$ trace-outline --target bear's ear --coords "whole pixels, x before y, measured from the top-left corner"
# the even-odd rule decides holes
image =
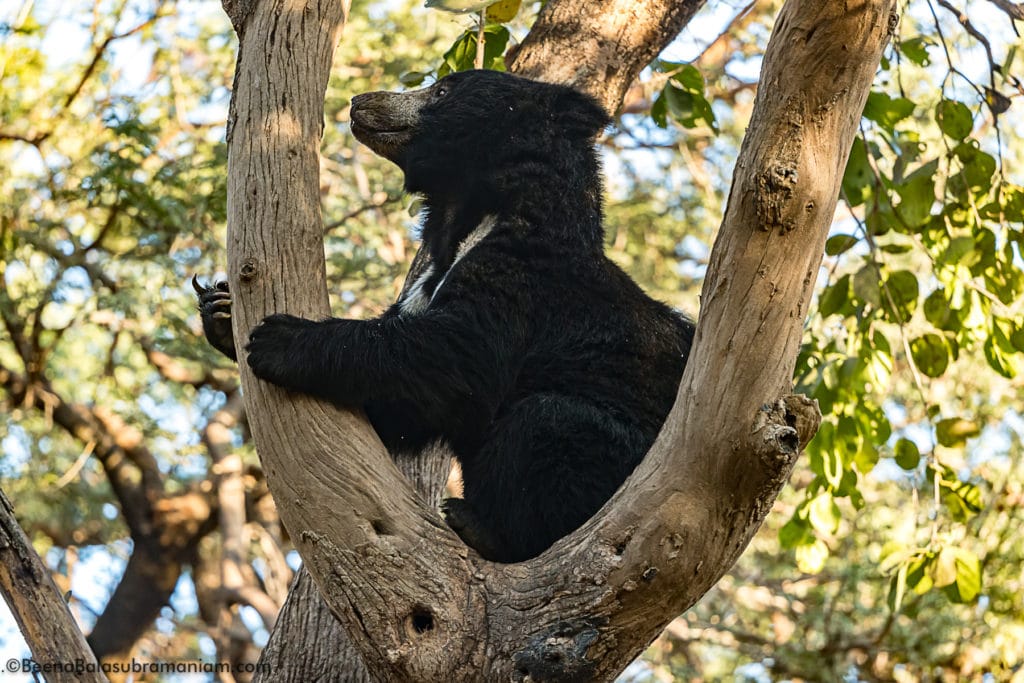
[[[552,114],[561,132],[572,138],[583,139],[594,137],[613,121],[603,108],[593,97],[565,87],[554,99],[552,106]]]

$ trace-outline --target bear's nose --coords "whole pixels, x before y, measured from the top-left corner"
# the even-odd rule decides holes
[[[354,96],[351,101],[351,108],[354,110],[361,107],[365,105],[372,95],[371,93],[363,93]]]

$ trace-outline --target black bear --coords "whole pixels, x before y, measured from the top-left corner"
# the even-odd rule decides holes
[[[610,498],[648,451],[673,404],[695,330],[691,321],[649,297],[603,254],[602,183],[594,139],[610,121],[596,101],[572,89],[491,71],[454,73],[421,90],[404,93],[373,92],[352,98],[351,127],[356,138],[403,169],[407,191],[422,195],[425,207],[422,254],[399,301],[373,320],[329,319],[317,322],[286,315],[271,315],[250,333],[246,360],[259,378],[348,407],[363,407],[383,442],[396,457],[415,452],[437,438],[446,440],[462,466],[464,498],[445,501],[448,524],[485,558],[509,563],[533,557],[585,522]],[[233,357],[227,287],[198,288],[205,331],[213,344]]]

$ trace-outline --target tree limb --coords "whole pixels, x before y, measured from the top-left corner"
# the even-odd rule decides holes
[[[184,564],[190,562],[200,539],[214,527],[213,505],[206,495],[194,493],[166,497],[156,457],[144,446],[142,435],[109,410],[68,402],[42,378],[33,382],[0,366],[0,387],[6,391],[11,401],[45,411],[57,425],[82,442],[94,444],[94,455],[100,462],[119,504],[133,541],[133,552],[119,583],[88,637],[88,643],[102,660],[126,657],[134,643],[151,624],[174,590]]]
[[[567,78],[566,82],[588,90],[613,110],[617,108],[636,74],[677,35],[703,2],[690,0],[682,4],[660,0],[635,0],[626,12],[622,3],[600,6],[581,0],[551,0],[543,11],[556,14],[536,23],[525,42],[510,59],[510,70],[523,74],[527,68],[533,77],[551,81]],[[339,622],[334,620],[303,567],[296,577],[274,632],[262,656],[264,674],[258,673],[255,680],[304,682],[311,679],[358,681],[370,679]],[[413,459],[404,459],[397,465],[422,497],[436,509],[447,477],[450,454],[445,448],[436,448]],[[568,16],[592,37],[605,30],[617,31],[622,49],[616,58],[622,68],[619,79],[585,79],[582,74],[598,74],[610,56],[595,41],[590,42],[588,50],[578,50],[576,44],[566,45],[564,32],[557,28],[558,18]],[[237,30],[245,25],[255,5],[232,0],[225,0],[225,8]],[[407,286],[421,267],[429,263],[430,255],[421,247],[407,278]],[[646,29],[640,30],[642,23],[629,21],[638,16],[646,17]],[[369,203],[355,212],[377,206]],[[325,231],[336,227],[336,222],[326,226]]]
[[[56,683],[79,681],[105,683],[107,679],[98,668],[97,661],[46,568],[15,519],[13,507],[4,493],[0,490],[0,589],[32,653],[34,661],[41,666],[69,665],[69,670],[54,670],[46,673],[46,680]],[[76,661],[82,662],[81,673],[75,666]]]
[[[613,0],[597,3],[580,0],[551,1],[544,6],[526,39],[507,59],[511,71],[527,77],[570,85],[597,98],[610,113],[619,107],[626,92],[637,76],[683,28],[703,5],[705,0]]]
[[[756,531],[821,417],[814,403],[789,394],[797,349],[845,163],[874,72],[896,22],[895,0],[789,0],[780,14],[764,62],[760,95],[737,165],[726,216],[712,254],[695,341],[675,407],[652,450],[619,492],[591,521],[536,559],[514,566],[484,562],[458,540],[431,507],[419,501],[364,419],[255,380],[242,359],[241,374],[251,424],[281,516],[332,611],[342,621],[372,675],[388,680],[612,679],[675,615],[692,605],[730,567]],[[229,275],[236,302],[235,335],[240,341],[265,314],[282,311],[316,319],[327,314],[317,176],[323,93],[334,43],[343,18],[340,8],[283,0],[272,6],[258,5],[246,23],[246,40],[268,48],[257,53],[243,45],[237,80],[234,133],[229,150]],[[289,45],[310,45],[299,65]]]
[[[1016,20],[1024,21],[1024,3],[1015,3],[1010,0],[988,0],[991,2],[1013,19]]]

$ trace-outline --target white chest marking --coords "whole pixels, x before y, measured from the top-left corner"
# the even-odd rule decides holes
[[[447,277],[456,264],[463,258],[491,232],[496,222],[495,216],[490,215],[484,217],[479,224],[458,246],[454,260],[448,270],[438,283],[431,296],[431,302],[443,285]]]
[[[410,315],[414,315],[422,312],[426,309],[430,302],[430,298],[425,293],[424,288],[428,280],[434,274],[434,267],[431,263],[422,273],[409,289],[406,295],[399,303],[399,307],[402,312]]]
[[[458,246],[455,257],[448,269],[438,282],[432,293],[428,297],[424,289],[427,282],[435,272],[433,264],[427,267],[417,280],[410,288],[406,297],[399,304],[401,312],[412,315],[422,313],[429,305],[443,285],[452,268],[463,258],[491,232],[496,222],[495,216],[490,215],[484,217],[479,224]]]

